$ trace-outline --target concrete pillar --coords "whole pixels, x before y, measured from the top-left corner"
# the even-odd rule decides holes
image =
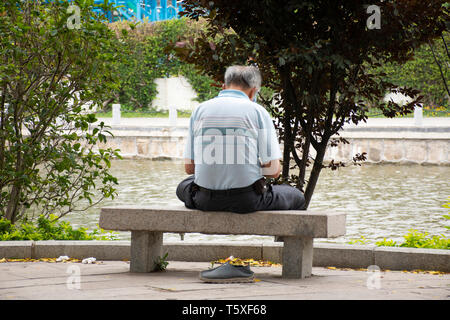
[[[170,126],[176,126],[177,122],[177,111],[176,107],[170,106],[169,109],[169,122]]]
[[[113,124],[117,125],[120,124],[121,119],[121,115],[120,104],[113,104],[112,107],[112,120]]]
[[[423,109],[421,104],[420,107],[418,107],[416,106],[414,110],[414,122],[416,126],[422,126],[423,122]]]
[[[136,17],[139,22],[142,22],[142,18],[141,5],[141,0],[138,0],[136,4]]]
[[[167,0],[160,0],[160,9],[161,11],[160,16],[160,20],[166,20],[167,18]]]
[[[163,233],[161,232],[135,231],[131,231],[131,248],[130,271],[133,272],[141,272],[141,273],[154,271],[156,266],[155,262],[158,258],[162,256]]]
[[[296,279],[310,277],[312,273],[313,247],[313,238],[305,237],[283,237],[284,244],[282,254],[282,278],[294,278]]]

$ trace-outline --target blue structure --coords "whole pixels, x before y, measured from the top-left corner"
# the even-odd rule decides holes
[[[120,19],[137,21],[141,22],[146,21],[152,22],[173,19],[179,17],[178,13],[182,10],[181,3],[183,1],[171,0],[107,0],[116,7],[117,7],[115,11],[108,14],[110,20],[113,21]],[[94,0],[94,4],[102,4],[105,0]]]

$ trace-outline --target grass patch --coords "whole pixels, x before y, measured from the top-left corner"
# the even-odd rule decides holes
[[[450,107],[443,107],[445,106],[439,107],[438,107],[427,106],[423,107],[423,117],[450,117]],[[371,108],[367,114],[369,118],[386,118],[378,108]],[[396,118],[412,118],[414,117],[414,113],[409,113],[409,114],[402,116],[396,116]]]
[[[24,221],[15,225],[8,220],[0,217],[0,241],[23,240],[32,240],[36,241],[41,240],[116,240],[117,238],[115,232],[106,232],[102,229],[96,229],[89,233],[86,228],[81,227],[75,230],[68,222],[55,220],[56,216],[52,215],[48,218],[41,215],[35,223]]]

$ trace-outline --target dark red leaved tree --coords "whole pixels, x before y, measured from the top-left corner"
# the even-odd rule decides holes
[[[358,123],[367,119],[368,105],[376,104],[387,118],[410,113],[421,98],[415,89],[398,87],[384,80],[382,75],[370,74],[373,67],[388,61],[403,63],[412,57],[414,49],[432,39],[439,37],[445,29],[445,22],[450,19],[443,0],[418,1],[414,0],[373,1],[370,6],[364,0],[311,0],[307,1],[245,0],[184,0],[184,15],[192,19],[206,19],[206,29],[194,39],[185,39],[175,45],[179,57],[198,66],[198,68],[218,81],[223,81],[223,75],[226,67],[233,64],[257,64],[262,73],[265,89],[259,99],[273,115],[283,144],[283,167],[281,182],[289,182],[305,192],[306,200],[309,204],[321,171],[325,167],[336,168],[346,164],[332,161],[325,165],[323,160],[328,146],[348,142],[339,136],[339,131],[345,123]],[[399,92],[412,98],[411,102],[402,106],[391,101],[383,102],[383,98],[387,92]],[[352,159],[355,163],[365,160],[365,154],[358,154]],[[307,167],[311,165],[311,169],[307,178]],[[298,168],[298,173],[292,174],[293,168]]]

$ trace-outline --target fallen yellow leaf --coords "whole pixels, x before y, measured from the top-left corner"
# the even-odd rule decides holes
[[[272,262],[271,261],[257,260],[251,258],[247,259],[243,259],[239,258],[230,257],[226,259],[219,259],[215,261],[212,261],[211,264],[213,265],[216,263],[223,264],[227,262],[228,262],[233,265],[240,266],[250,265],[251,266],[262,267],[281,266],[281,264]]]

